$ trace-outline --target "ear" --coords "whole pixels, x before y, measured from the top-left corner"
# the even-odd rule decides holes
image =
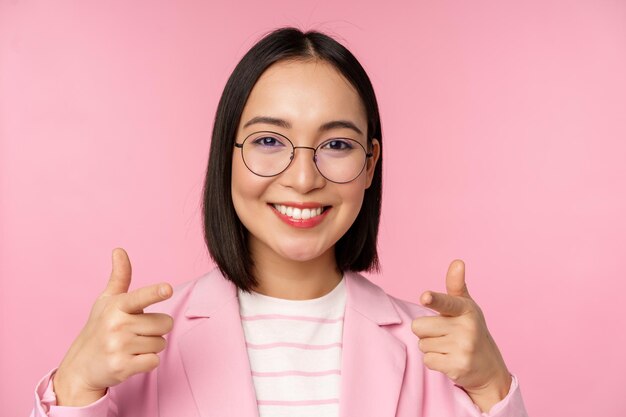
[[[380,156],[380,145],[379,141],[374,137],[372,140],[372,150],[371,148],[372,157],[368,158],[366,166],[366,189],[370,187],[373,179],[374,173],[378,160]]]

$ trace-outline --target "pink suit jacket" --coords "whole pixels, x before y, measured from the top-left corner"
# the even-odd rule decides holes
[[[106,395],[94,403],[84,407],[56,407],[50,379],[55,370],[50,371],[38,384],[35,395],[35,406],[30,417],[110,417],[114,416],[153,417],[258,417],[259,413],[239,311],[236,286],[224,278],[217,268],[204,275],[177,287],[172,297],[145,310],[170,314],[174,319],[174,328],[168,335],[168,346],[160,355],[160,366],[152,372],[135,375],[122,383],[108,389]],[[429,369],[423,365],[422,354],[417,345],[418,339],[411,330],[411,322],[415,317],[436,314],[422,306],[395,298],[358,273],[345,272],[347,296],[344,321],[339,411],[341,417],[476,417],[480,416],[527,417],[521,394],[515,376],[509,394],[487,413],[481,413],[466,393],[443,374]]]

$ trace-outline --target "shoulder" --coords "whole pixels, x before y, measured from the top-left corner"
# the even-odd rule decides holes
[[[173,286],[173,295],[168,299],[150,306],[147,310],[169,314],[175,317],[190,314],[190,310],[194,310],[194,307],[200,304],[203,308],[207,308],[225,301],[231,296],[235,295],[234,284],[224,278],[217,267],[199,276],[180,283]]]
[[[433,316],[438,314],[433,311],[419,304],[393,296],[387,293],[385,293],[400,315],[404,317],[410,317],[414,318],[424,316]]]
[[[419,339],[412,330],[412,321],[419,317],[435,316],[437,313],[417,303],[389,294],[378,285],[359,273],[350,273],[351,290],[348,295],[353,297],[349,304],[352,309],[376,324],[383,330],[393,337],[405,347],[407,354],[410,358],[416,358],[422,356],[418,346]],[[421,366],[422,361],[410,359],[415,366]]]
[[[412,321],[418,317],[433,316],[437,313],[417,303],[388,294],[383,288],[359,273],[352,272],[349,276],[350,280],[349,297],[353,297],[350,301],[350,307],[377,324],[385,330],[408,345],[413,345],[418,341],[412,330]]]
[[[359,304],[365,308],[380,309],[383,307],[371,305],[374,303],[379,303],[391,305],[399,317],[404,323],[408,317],[412,319],[421,316],[429,316],[436,315],[435,312],[417,303],[394,296],[388,293],[381,287],[363,275],[357,272],[351,272],[350,275],[353,283],[357,284],[358,291],[353,292],[360,298],[368,298],[366,303],[362,302]]]

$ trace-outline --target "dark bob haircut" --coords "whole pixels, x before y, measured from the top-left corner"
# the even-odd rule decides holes
[[[364,69],[350,51],[328,35],[313,30],[305,32],[293,27],[283,27],[270,32],[253,46],[238,63],[228,80],[217,107],[212,136],[202,201],[204,236],[209,253],[224,276],[242,290],[248,292],[258,285],[248,244],[248,232],[237,216],[232,200],[231,187],[232,159],[237,132],[243,110],[253,86],[268,67],[280,61],[309,61],[322,60],[334,66],[356,89],[365,107],[367,119],[367,142],[370,147],[374,137],[380,142],[380,156],[376,166],[371,186],[365,191],[363,203],[356,220],[335,245],[335,255],[338,268],[342,271],[380,271],[377,249],[377,237],[380,217],[382,188],[382,138],[379,111],[373,87]]]

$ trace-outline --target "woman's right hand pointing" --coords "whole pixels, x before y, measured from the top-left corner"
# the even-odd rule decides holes
[[[106,394],[107,388],[118,384],[135,374],[154,370],[159,364],[158,353],[166,347],[166,341],[163,336],[172,329],[173,320],[170,315],[159,313],[143,313],[143,309],[153,304],[169,298],[173,293],[172,287],[166,283],[152,285],[128,292],[131,280],[131,265],[127,254],[121,247],[113,250],[113,259],[112,272],[106,288],[94,303],[87,322],[67,352],[55,374],[53,383],[58,405],[69,406],[83,406],[93,403]]]

